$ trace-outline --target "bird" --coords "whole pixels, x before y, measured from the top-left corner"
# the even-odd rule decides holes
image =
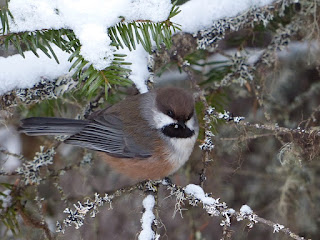
[[[52,117],[33,117],[20,120],[19,132],[32,136],[43,135],[68,135],[64,143],[73,145],[88,149],[97,151],[99,156],[118,172],[132,179],[141,180],[157,180],[171,175],[184,165],[191,155],[198,136],[199,127],[195,109],[195,101],[192,93],[185,89],[174,87],[164,87],[151,90],[145,93],[128,97],[121,101],[104,109],[95,111],[84,120]]]

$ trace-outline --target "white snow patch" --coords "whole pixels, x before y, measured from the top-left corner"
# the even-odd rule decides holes
[[[5,93],[16,88],[29,88],[34,86],[42,78],[51,80],[65,74],[69,72],[69,69],[72,63],[68,62],[69,54],[64,52],[59,48],[53,45],[52,48],[59,60],[60,64],[57,63],[53,57],[50,59],[40,50],[37,51],[39,58],[30,51],[24,52],[25,58],[20,55],[16,55],[10,56],[6,58],[0,56],[0,64],[1,68],[0,75],[0,95]]]
[[[240,209],[240,213],[245,214],[252,214],[253,212],[253,210],[247,205],[243,205]]]
[[[150,75],[150,73],[148,70],[148,58],[149,54],[145,51],[142,45],[136,45],[136,49],[131,51],[127,48],[118,50],[117,53],[124,54],[128,55],[127,56],[125,60],[133,64],[129,65],[123,65],[127,68],[132,70],[131,71],[129,78],[132,82],[133,81],[140,93],[144,93],[148,91],[147,85],[146,82]]]
[[[155,218],[155,216],[153,213],[153,209],[155,202],[154,196],[150,195],[148,195],[143,201],[143,206],[145,210],[145,212],[144,212],[141,220],[142,226],[142,230],[139,235],[138,239],[141,240],[148,240],[153,239],[155,238],[155,234],[153,230],[152,229],[152,225]]]
[[[85,24],[79,32],[78,35],[80,41],[82,45],[80,50],[80,54],[87,60],[92,63],[94,68],[98,70],[102,70],[111,65],[113,58],[113,52],[117,49],[111,45],[111,41],[107,33],[107,29],[101,25],[91,24]],[[95,40],[93,41],[91,40],[94,35]]]
[[[190,184],[186,186],[184,192],[185,190],[185,193],[192,195],[198,199],[204,204],[211,205],[216,203],[216,200],[213,198],[206,196],[203,189],[199,186],[194,184]]]
[[[131,1],[131,5],[126,14],[126,21],[128,22],[136,20],[149,20],[153,22],[159,22],[164,20],[168,18],[172,5],[170,0],[134,0],[136,1]]]
[[[180,7],[181,12],[172,19],[173,22],[182,25],[182,31],[192,33],[202,29],[209,28],[214,20],[216,20],[228,17],[233,17],[242,12],[254,6],[259,7],[270,4],[275,0],[243,0],[239,1],[229,0],[191,0],[181,6]]]
[[[60,15],[57,14],[57,7],[58,9],[57,1],[39,0],[13,0],[8,2],[8,7],[14,18],[12,22],[10,17],[9,20],[10,32],[15,32],[32,31],[44,29],[57,29],[65,27],[63,20]]]

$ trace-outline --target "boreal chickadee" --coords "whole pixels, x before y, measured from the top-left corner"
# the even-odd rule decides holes
[[[19,131],[31,136],[40,135],[70,135],[64,142],[70,144],[98,151],[101,157],[115,169],[129,177],[140,180],[149,179],[159,179],[167,176],[177,171],[189,158],[197,138],[199,129],[194,107],[194,99],[191,93],[183,89],[172,87],[166,87],[153,90],[146,93],[128,97],[124,100],[105,109],[94,112],[85,120],[80,120],[61,118],[34,117],[21,120]]]

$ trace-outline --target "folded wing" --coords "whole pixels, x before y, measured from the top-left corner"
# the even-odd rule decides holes
[[[122,158],[146,158],[151,156],[151,150],[139,145],[129,136],[123,132],[123,125],[121,120],[116,115],[111,114],[96,115],[94,119],[86,120],[82,120],[59,118],[44,118],[40,117],[28,118],[21,121],[21,125],[19,131],[31,136],[42,135],[71,135],[63,142],[69,144],[107,153],[111,156]]]

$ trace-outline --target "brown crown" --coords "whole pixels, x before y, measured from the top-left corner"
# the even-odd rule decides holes
[[[173,114],[172,118],[179,121],[185,121],[193,115],[194,109],[194,99],[191,93],[186,90],[179,88],[172,87],[169,87],[165,88],[161,88],[156,90],[157,94],[156,99],[156,105],[159,110],[165,114],[166,114],[167,116],[170,110]]]

